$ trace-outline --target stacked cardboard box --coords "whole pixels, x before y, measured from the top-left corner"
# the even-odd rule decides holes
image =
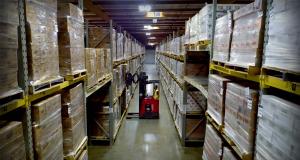
[[[209,77],[208,91],[208,95],[207,104],[208,104],[207,109],[208,114],[213,118],[218,125],[224,125],[225,105],[226,85],[230,80],[214,74],[210,74]]]
[[[77,151],[77,149],[82,142],[86,136],[85,116],[84,97],[84,93],[83,86],[81,83],[71,88],[63,90],[62,95],[62,117],[63,131],[63,135],[64,141],[63,139],[64,155],[66,156],[71,155],[75,155]]]
[[[11,121],[0,121],[0,150],[1,154],[0,155],[0,159],[12,159],[17,160],[26,159],[25,143],[24,140],[22,124],[21,122]]]
[[[85,48],[85,64],[87,71],[87,87],[89,88],[95,85],[96,84],[97,84],[96,66],[96,50],[93,48]]]
[[[0,50],[1,58],[4,63],[0,66],[0,84],[1,82],[0,91],[0,98],[2,98],[11,95],[20,91],[20,89],[18,86],[18,61],[17,57],[18,43],[18,27],[19,23],[18,10],[18,1],[5,0],[1,1],[0,10],[1,10],[0,17],[0,40],[1,38],[0,45]]]
[[[227,147],[224,147],[223,150],[223,155],[222,160],[237,160],[237,159],[234,155],[232,150]]]
[[[53,96],[42,101],[36,104],[32,104],[32,109],[33,131],[33,137],[35,156],[36,159],[63,159],[63,136],[62,132],[61,109],[61,95],[59,94],[54,96]]]
[[[32,85],[43,83],[45,81],[58,78],[60,77],[59,68],[58,46],[58,42],[57,31],[58,31],[57,24],[57,0],[47,1],[36,1],[26,0],[26,16],[28,24],[27,29],[28,61],[29,80]]]
[[[124,58],[127,58],[131,56],[131,43],[132,43],[131,39],[126,36],[124,38],[125,42],[124,43]]]
[[[300,15],[300,11],[299,9],[300,5],[300,1],[284,0],[273,0],[270,7],[270,16],[268,25],[269,25],[267,32],[268,36],[267,44],[265,50],[263,60],[263,67],[273,67],[277,69],[290,71],[298,73],[300,72],[300,67],[299,63],[300,59],[299,52],[299,45],[300,39],[299,41],[300,32],[299,19],[298,15]]]
[[[300,159],[300,155],[299,151],[300,149],[299,138],[300,140],[299,130],[300,105],[296,103],[271,95],[262,95],[261,98],[260,105],[258,113],[258,120],[256,140],[256,146],[255,159],[259,160],[264,159],[271,159],[278,160],[282,159],[291,160],[295,160]]]
[[[226,95],[225,100],[225,119],[224,117],[225,131],[226,135],[234,142],[239,149],[242,154],[247,154],[251,155],[253,153],[255,133],[257,113],[258,103],[258,91],[251,89],[247,83],[243,84],[227,83]]]
[[[123,49],[124,45],[124,37],[122,33],[117,33],[117,60],[120,60],[124,58],[124,47]]]
[[[85,71],[84,52],[84,35],[83,18],[83,14],[81,9],[70,3],[58,3],[58,34],[59,56],[59,60],[60,72],[63,76],[67,75],[71,75]]]
[[[235,11],[233,16],[234,24],[232,39],[230,55],[229,63],[236,66],[244,67],[248,68],[250,66],[255,66],[260,67],[261,63],[263,43],[264,32],[264,8],[263,1],[257,0],[257,1],[247,5],[239,10]]]
[[[102,79],[105,74],[105,49],[103,48],[98,48],[100,49],[96,49],[96,74],[97,80],[98,80]]]
[[[222,155],[223,151],[222,152],[223,143],[221,138],[218,134],[210,124],[208,124],[206,125],[205,138],[204,145],[203,154],[202,158],[205,160],[220,160],[222,159]]]
[[[233,22],[232,21],[232,15],[229,11],[229,13],[222,17],[217,19],[216,22],[214,39],[214,43],[213,50],[214,50],[213,55],[213,60],[223,62],[227,62],[229,57],[230,47],[231,38]]]
[[[88,30],[88,46],[91,48],[109,48],[110,46],[110,34],[108,29],[105,29],[101,27],[95,26],[93,27],[89,27]]]

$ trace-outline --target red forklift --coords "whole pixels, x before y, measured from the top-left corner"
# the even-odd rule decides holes
[[[126,85],[128,86],[132,84],[133,83],[139,83],[139,112],[137,113],[128,113],[127,118],[151,119],[158,119],[159,117],[159,92],[158,88],[159,80],[148,80],[148,77],[145,72],[140,72],[139,76],[136,72],[133,76],[129,73],[126,74]]]

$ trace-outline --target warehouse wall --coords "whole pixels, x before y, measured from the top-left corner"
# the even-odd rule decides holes
[[[155,64],[155,50],[153,49],[146,49],[145,60],[145,64]]]

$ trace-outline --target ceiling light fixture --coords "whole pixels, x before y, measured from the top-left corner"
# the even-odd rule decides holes
[[[153,46],[156,44],[154,43],[148,43],[148,45]]]
[[[147,39],[156,39],[156,37],[150,37]]]
[[[151,6],[149,5],[139,5],[138,8],[140,12],[147,12],[151,11]]]
[[[150,32],[146,32],[146,36],[150,36],[152,34]]]
[[[153,19],[153,23],[157,23],[157,19]]]
[[[164,17],[163,12],[147,12],[146,17],[151,18],[155,18]]]
[[[151,30],[158,29],[160,28],[156,26],[146,25],[144,27],[145,30]]]

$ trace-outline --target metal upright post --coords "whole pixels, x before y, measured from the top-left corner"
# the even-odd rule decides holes
[[[110,107],[109,122],[109,135],[110,135],[109,139],[110,141],[110,145],[112,145],[114,141],[114,127],[115,129],[114,119],[113,102],[114,101],[113,94],[112,81],[110,82],[109,91],[109,99],[110,99],[109,103]],[[110,70],[112,74],[113,72],[113,59],[112,57],[113,53],[112,55],[113,49],[113,23],[111,19],[109,22],[110,30],[109,28],[110,36],[110,45],[111,53],[110,51],[111,55],[111,63]]]
[[[85,42],[85,48],[89,47],[89,36],[88,31],[89,33],[89,29],[88,26],[89,28],[89,23],[87,19],[85,19],[84,26],[85,24],[84,32],[84,36],[85,40],[84,38]]]
[[[19,20],[20,25],[19,28],[19,39],[20,47],[18,52],[19,68],[19,83],[23,89],[24,90],[25,98],[25,113],[22,118],[25,141],[26,153],[27,159],[32,160],[34,159],[33,152],[33,148],[32,129],[31,114],[31,110],[30,106],[28,102],[28,87],[29,83],[28,78],[27,55],[26,31],[26,27],[25,29],[26,23],[26,10],[25,1],[23,0],[18,0]]]

